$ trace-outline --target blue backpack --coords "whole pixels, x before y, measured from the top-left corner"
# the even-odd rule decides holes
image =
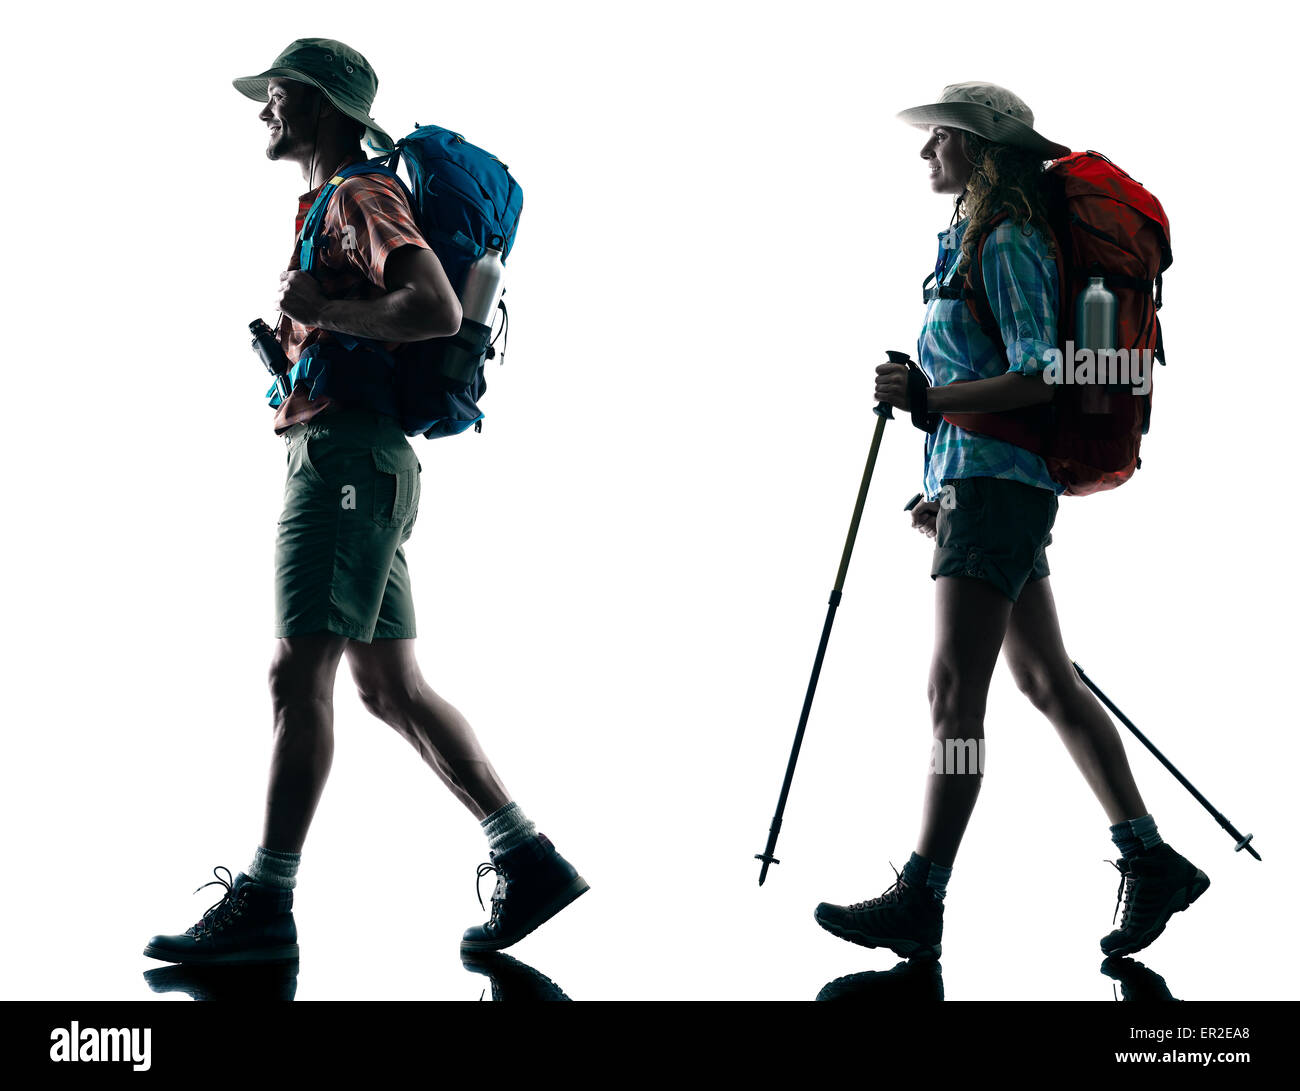
[[[344,180],[357,174],[383,174],[396,180],[408,197],[419,229],[442,265],[454,290],[460,295],[469,267],[491,247],[499,250],[504,263],[513,245],[522,204],[522,191],[504,163],[451,131],[435,126],[418,126],[414,132],[398,141],[393,152],[344,169],[325,183],[305,218],[300,238],[299,268],[312,272],[318,235],[329,198]],[[484,415],[476,405],[486,390],[484,363],[497,355],[490,328],[466,321],[455,336],[405,344],[391,355],[375,342],[334,333],[332,338],[350,354],[368,357],[360,371],[372,373],[389,367],[399,420],[406,435],[433,438],[461,433],[473,425],[478,432]],[[448,374],[444,366],[448,346],[457,343],[479,361],[472,378]],[[400,156],[413,182],[410,189],[395,171]],[[498,304],[502,316],[501,333],[509,329],[504,300]]]

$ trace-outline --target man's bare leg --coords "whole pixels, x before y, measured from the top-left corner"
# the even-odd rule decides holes
[[[588,889],[587,883],[513,802],[463,715],[430,688],[417,666],[412,639],[377,639],[371,645],[349,640],[346,653],[363,703],[374,715],[404,736],[458,799],[479,819],[488,838],[492,862],[487,866],[499,874],[488,922],[467,928],[461,942],[462,958],[507,948],[558,913]]]
[[[404,736],[451,791],[480,821],[509,804],[510,796],[485,754],[468,722],[457,709],[437,694],[423,678],[414,655],[413,639],[378,639],[369,644],[349,639],[345,652],[361,699],[370,712]]]
[[[329,774],[334,750],[332,697],[336,673],[347,639],[327,631],[314,634],[280,638],[270,671],[274,739],[269,779],[262,847],[273,852],[300,853]]]
[[[298,958],[297,928],[292,915],[293,891],[302,847],[328,777],[333,755],[333,684],[346,639],[328,632],[279,639],[269,674],[273,708],[273,744],[262,842],[247,873],[232,876],[226,867],[214,869],[215,883],[227,887],[226,896],[185,933],[153,936],[143,952],[148,956],[171,962],[197,964],[280,962]]]

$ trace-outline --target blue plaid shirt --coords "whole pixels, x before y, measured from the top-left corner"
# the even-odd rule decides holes
[[[985,291],[1004,338],[1010,370],[1034,375],[1046,367],[1045,353],[1057,344],[1058,274],[1044,235],[1036,228],[1026,237],[1021,226],[1004,220],[986,239],[981,253]],[[1062,493],[1065,487],[1052,480],[1041,456],[1000,440],[962,430],[941,419],[937,432],[926,437],[924,485],[926,499],[937,501],[943,481],[982,476],[1008,479]],[[918,361],[932,386],[995,377],[1008,371],[999,350],[982,331],[964,300],[935,299],[928,304],[918,347]],[[935,272],[937,283],[954,283],[962,238],[969,220],[965,220],[939,234],[939,254]]]

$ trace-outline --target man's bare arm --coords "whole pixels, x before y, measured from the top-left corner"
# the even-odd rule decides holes
[[[456,334],[461,322],[461,306],[437,257],[430,250],[407,244],[389,255],[384,269],[386,294],[374,300],[328,300],[312,275],[295,270],[281,274],[280,310],[305,325],[382,342],[410,342]]]

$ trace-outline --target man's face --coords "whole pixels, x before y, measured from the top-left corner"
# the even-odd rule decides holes
[[[931,127],[930,136],[919,154],[928,162],[932,192],[947,194],[960,194],[968,183],[972,169],[963,149],[960,130],[939,126]]]
[[[270,128],[266,154],[271,160],[284,159],[304,164],[312,154],[318,134],[320,95],[316,88],[298,81],[274,78],[268,81],[268,101],[258,116]]]

